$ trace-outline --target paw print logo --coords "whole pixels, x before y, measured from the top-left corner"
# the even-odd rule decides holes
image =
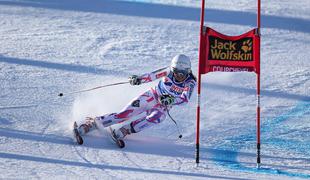
[[[246,54],[247,52],[252,50],[252,42],[249,38],[249,40],[243,42],[243,44],[241,48]]]

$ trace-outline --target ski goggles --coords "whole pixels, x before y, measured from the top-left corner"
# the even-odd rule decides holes
[[[189,74],[189,70],[182,70],[174,68],[173,67],[172,72],[178,76],[183,76],[183,77],[188,75]]]

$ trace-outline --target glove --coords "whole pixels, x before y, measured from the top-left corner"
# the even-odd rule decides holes
[[[163,95],[161,96],[160,97],[160,103],[165,106],[172,105],[170,104],[174,103],[174,97],[170,95]]]
[[[132,85],[140,85],[141,83],[141,79],[136,75],[131,75],[128,80],[130,81],[128,82]]]

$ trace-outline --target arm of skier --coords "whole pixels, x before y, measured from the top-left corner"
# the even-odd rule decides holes
[[[129,81],[131,85],[139,85],[144,83],[148,83],[158,79],[162,77],[167,76],[169,72],[169,69],[166,67],[165,67],[156,70],[150,73],[146,73],[140,76],[134,75],[133,75],[129,77]]]

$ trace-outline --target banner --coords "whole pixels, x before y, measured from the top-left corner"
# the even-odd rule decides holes
[[[201,48],[203,58],[201,59],[200,66],[200,73],[205,74],[209,72],[221,71],[222,72],[239,72],[244,71],[260,73],[260,58],[259,54],[260,46],[260,39],[258,29],[254,29],[250,31],[239,36],[228,36],[220,33],[206,26],[202,39],[202,50]]]

